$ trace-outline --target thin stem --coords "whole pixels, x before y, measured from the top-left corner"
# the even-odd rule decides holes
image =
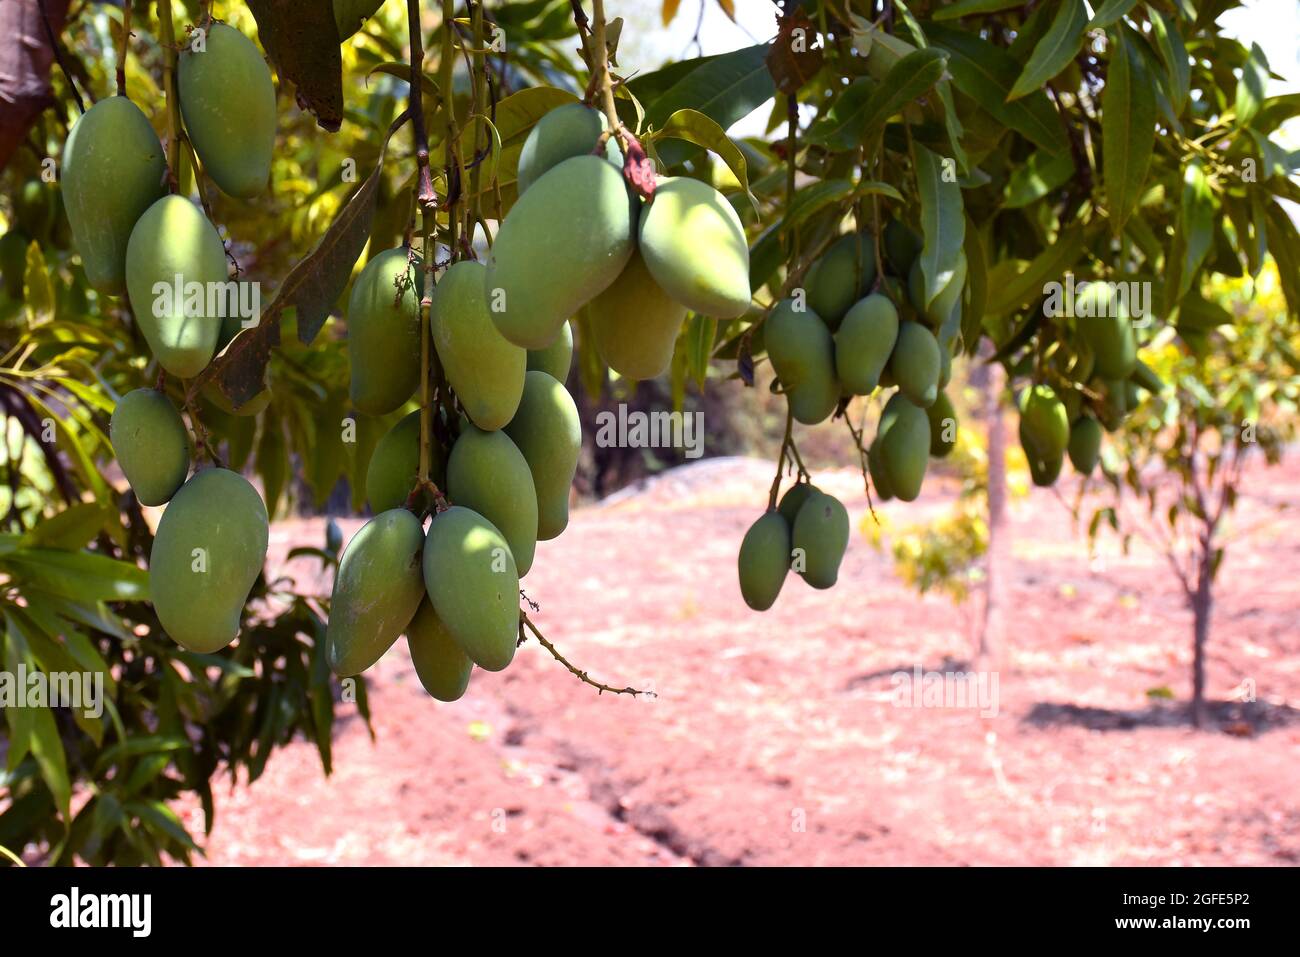
[[[524,629],[530,632],[547,651],[571,673],[587,684],[597,689],[599,693],[627,694],[635,697],[641,695],[657,697],[654,692],[638,690],[631,687],[616,688],[592,679],[587,672],[579,669],[567,660],[558,650],[540,631],[527,614],[521,611],[520,622],[520,641],[525,638]]]
[[[436,249],[433,239],[436,226],[436,198],[429,169],[429,147],[422,106],[422,73],[423,51],[419,4],[418,0],[408,0],[408,22],[410,53],[409,110],[412,117],[418,169],[417,205],[421,213],[422,253],[421,271],[424,277],[421,286],[419,312],[421,365],[420,392],[420,425],[418,483],[412,494],[413,499],[423,484],[431,481],[433,417],[430,386],[431,334],[430,312],[434,285],[433,274]]]
[[[164,51],[163,84],[166,103],[168,166],[171,192],[180,192],[181,126],[176,81],[178,56],[175,41],[171,5],[171,0],[158,0],[157,7],[160,43]]]
[[[85,108],[79,91],[73,77],[64,59],[62,48],[51,24],[45,0],[39,0],[39,6],[47,38],[54,56],[64,76],[80,114],[85,114]]]
[[[123,20],[121,46],[116,71],[116,87],[117,95],[127,97],[126,82],[126,64],[129,46],[129,40],[131,33],[131,23],[132,5],[130,0],[123,0],[122,4]]]
[[[608,52],[606,44],[606,25],[602,0],[593,0],[593,9],[592,46],[595,50],[589,50],[594,78],[601,98],[602,108],[608,121],[611,134],[617,136],[622,144],[626,145],[621,133],[622,125],[617,113],[608,61]]]

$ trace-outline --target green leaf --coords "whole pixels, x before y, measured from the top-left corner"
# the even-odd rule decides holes
[[[646,123],[652,127],[661,127],[671,115],[682,109],[693,109],[709,117],[725,130],[775,95],[775,86],[765,61],[770,44],[758,44],[706,60],[687,73],[651,102],[638,90],[634,91],[647,104]]]
[[[1035,151],[1025,162],[1014,169],[1008,183],[1004,207],[1010,209],[1025,207],[1041,199],[1070,180],[1075,174],[1074,159],[1068,154],[1051,154],[1044,151]]]
[[[1007,103],[1008,97],[1021,70],[1020,65],[1005,51],[970,33],[937,24],[928,24],[925,29],[930,40],[952,53],[947,66],[957,90],[972,99],[1003,125],[1015,130],[1051,153],[1065,152],[1069,146],[1060,118],[1044,92],[1038,91]]]
[[[879,130],[883,129],[888,119],[935,85],[944,74],[948,58],[945,52],[935,47],[928,47],[909,54],[893,66],[866,106],[863,116],[863,125],[857,136],[858,142],[869,141]]]
[[[1023,0],[958,0],[958,2],[945,6],[935,12],[934,17],[935,21],[943,21],[952,20],[965,16],[970,16],[996,12],[1024,6]]]
[[[1265,92],[1268,84],[1269,68],[1265,54],[1257,43],[1253,43],[1236,88],[1235,103],[1235,112],[1240,125],[1247,125],[1259,112],[1265,99]]]
[[[870,77],[862,76],[855,79],[843,90],[825,115],[812,124],[805,137],[806,141],[837,151],[846,151],[855,147],[861,140],[860,134],[868,106],[877,85]]]
[[[517,198],[518,160],[527,137],[538,121],[552,110],[567,104],[580,102],[572,93],[552,87],[540,86],[522,89],[502,99],[496,106],[495,123],[501,143],[497,169],[502,197],[502,213],[507,213]],[[479,196],[489,198],[492,194],[490,184],[484,179]]]
[[[52,321],[55,317],[55,295],[45,257],[40,246],[35,240],[27,246],[23,281],[25,290],[24,301],[30,326]]]
[[[80,550],[104,527],[109,517],[109,507],[97,502],[83,502],[71,506],[57,514],[40,522],[22,537],[24,547],[43,546],[64,550]]]
[[[29,580],[33,586],[72,599],[82,601],[112,600],[117,601],[147,600],[149,592],[148,572],[134,565],[105,556],[86,552],[69,552],[43,548],[28,548],[6,556],[3,561]]]
[[[1102,101],[1103,174],[1112,230],[1118,235],[1133,212],[1143,191],[1155,139],[1156,107],[1153,84],[1120,28],[1111,35],[1111,54]]]
[[[1063,231],[1059,237],[1014,277],[999,277],[996,282],[990,277],[988,302],[986,312],[991,315],[1000,315],[1019,309],[1042,295],[1044,284],[1051,281],[1063,281],[1065,274],[1083,255],[1085,235],[1083,225],[1076,224]]]
[[[1185,171],[1181,198],[1180,227],[1184,243],[1184,252],[1177,290],[1179,298],[1189,290],[1196,274],[1212,246],[1217,208],[1203,167],[1199,159],[1189,162]]]
[[[1292,93],[1269,98],[1263,102],[1251,125],[1257,130],[1267,133],[1276,129],[1283,123],[1296,116],[1300,116],[1300,93]]]
[[[722,127],[709,117],[693,109],[683,109],[672,114],[656,134],[655,140],[675,138],[685,140],[710,150],[720,157],[740,183],[746,197],[757,215],[759,211],[758,203],[750,190],[745,155],[726,134]]]
[[[854,193],[853,183],[846,179],[831,179],[820,181],[796,190],[780,226],[781,231],[787,231],[801,224],[814,214],[828,206],[846,199]]]
[[[52,710],[44,707],[32,709],[33,717],[30,732],[30,749],[38,764],[42,775],[66,824],[70,819],[71,784],[68,775],[66,758]]]
[[[1096,12],[1092,19],[1087,25],[1089,29],[1099,29],[1108,27],[1126,16],[1136,4],[1137,0],[1101,0],[1100,3],[1093,2]]]
[[[962,309],[961,330],[964,351],[968,355],[974,355],[978,346],[987,300],[988,287],[987,258],[983,241],[974,222],[967,216],[963,247],[967,263],[967,280],[968,300]]]
[[[9,730],[5,770],[12,773],[29,753],[34,721],[34,710],[29,708],[5,707],[3,711]],[[21,638],[15,634],[12,638],[7,638],[6,633],[12,627],[0,612],[0,642],[3,646],[2,660],[6,673],[16,676],[19,672],[19,665],[23,659],[22,650],[24,646]]]
[[[1147,11],[1158,54],[1166,69],[1170,103],[1175,116],[1181,116],[1187,105],[1190,89],[1190,60],[1176,20],[1148,4]]]
[[[965,232],[965,220],[960,188],[953,177],[947,176],[943,159],[920,144],[914,144],[916,179],[921,202],[921,223],[924,243],[920,256],[921,267],[924,280],[924,299],[927,308],[952,278],[962,249]]]
[[[145,826],[161,836],[169,837],[191,851],[199,851],[198,847],[185,829],[177,815],[164,802],[154,800],[150,801],[128,801],[123,805],[125,812],[138,817]]]
[[[1081,49],[1087,23],[1087,13],[1082,0],[1062,0],[1046,34],[1038,43],[1007,97],[1007,101],[1013,101],[1041,89],[1054,77],[1067,67]]]
[[[961,144],[961,139],[965,131],[956,110],[950,79],[945,75],[936,84],[935,89],[941,103],[945,127],[948,134],[949,144],[960,170],[964,173],[969,170],[968,158]],[[901,16],[904,24],[911,33],[918,47],[922,49],[929,48],[931,44],[922,27],[903,0],[894,0],[894,6]]]

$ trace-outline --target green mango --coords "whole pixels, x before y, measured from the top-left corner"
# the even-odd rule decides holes
[[[409,625],[425,593],[420,565],[424,536],[421,520],[405,508],[393,508],[377,515],[360,528],[342,553],[334,581],[326,636],[329,666],[337,674],[344,677],[360,674],[380,659]]]
[[[433,608],[455,642],[475,664],[488,671],[500,671],[510,664],[515,652],[520,622],[519,577],[511,551],[500,531],[483,516],[463,506],[454,506],[434,516],[425,542],[423,571],[426,589]]]
[[[687,312],[686,308],[669,297],[651,275],[638,249],[614,283],[595,297],[584,308],[591,321],[595,346],[602,359],[619,374],[634,380],[654,379],[667,371],[671,363],[677,337]]]
[[[867,460],[871,483],[880,501],[888,501],[894,497],[884,465],[880,449],[881,444],[878,435],[868,448]]]
[[[871,235],[863,233],[845,235],[836,240],[810,268],[804,279],[808,306],[822,318],[832,330],[836,330],[849,309],[867,293],[876,278],[875,246]]]
[[[847,511],[835,497],[821,492],[815,492],[809,496],[799,510],[792,531],[791,543],[796,562],[801,554],[804,566],[800,574],[813,588],[824,589],[832,587],[837,581],[839,568],[849,540],[850,526]]]
[[[426,594],[407,628],[408,647],[417,676],[428,694],[440,701],[451,702],[463,696],[470,680],[473,663],[457,643],[437,614]]]
[[[942,342],[940,342],[940,362],[939,375],[937,383],[938,389],[942,392],[951,380],[953,355],[949,348]]]
[[[534,370],[527,373],[523,396],[518,412],[504,430],[520,451],[528,465],[536,491],[537,505],[537,540],[550,540],[560,535],[567,526],[569,515],[569,497],[582,445],[581,424],[577,407],[564,385],[546,373]]]
[[[159,506],[169,501],[186,480],[192,453],[190,435],[178,411],[164,394],[152,388],[141,388],[128,393],[117,403],[110,420],[110,440],[119,463],[140,504],[147,506]]]
[[[1117,298],[1109,284],[1092,281],[1076,293],[1074,306],[1076,329],[1095,357],[1094,371],[1098,376],[1108,379],[1125,379],[1133,372],[1137,362],[1137,347],[1132,323],[1122,302]]]
[[[26,255],[30,240],[25,234],[15,230],[11,230],[0,237],[0,273],[3,277],[3,287],[6,294],[11,300],[20,301],[24,298]]]
[[[550,346],[539,350],[527,350],[527,371],[543,371],[562,383],[566,383],[572,362],[574,347],[573,331],[571,323],[566,322],[561,329],[560,333]]]
[[[891,397],[883,409],[874,444],[879,446],[878,457],[891,495],[907,502],[914,501],[919,495],[923,482],[931,446],[930,421],[925,410],[914,405],[901,390]]]
[[[797,311],[793,300],[787,299],[778,303],[764,324],[764,340],[773,368],[785,389],[794,418],[805,424],[816,424],[829,416],[838,404],[840,388],[835,376],[835,348],[832,334],[816,313],[809,309]]]
[[[1078,472],[1085,477],[1091,474],[1098,462],[1103,433],[1100,423],[1092,416],[1082,416],[1071,426],[1067,450],[1071,463]]]
[[[419,384],[420,368],[420,291],[417,287],[421,273],[419,257],[411,261],[407,247],[399,247],[379,253],[369,261],[354,282],[348,305],[348,349],[351,367],[350,399],[359,411],[372,415],[383,415],[396,410],[411,398]]]
[[[204,51],[196,52],[190,43],[179,54],[177,76],[180,106],[186,130],[203,168],[222,191],[236,198],[249,199],[265,192],[269,183],[276,131],[276,94],[270,71],[257,46],[237,29],[216,21],[208,27]]]
[[[895,347],[899,330],[899,317],[896,309],[889,299],[878,293],[862,298],[848,310],[834,336],[836,373],[840,383],[850,394],[867,395],[874,391]]]
[[[900,390],[917,406],[928,407],[936,400],[939,390],[939,380],[941,375],[942,355],[936,338],[925,326],[917,322],[906,321],[900,324],[897,341],[889,361],[889,367]]]
[[[1019,437],[1027,459],[1034,484],[1041,486],[1051,486],[1058,476],[1070,438],[1070,427],[1067,413],[1064,405],[1050,386],[1037,385],[1023,391],[1019,402],[1020,412]]]
[[[163,179],[166,168],[161,143],[145,115],[127,97],[115,96],[102,99],[75,122],[64,148],[61,177],[63,202],[76,248],[91,287],[104,294],[118,295],[126,289],[126,267],[127,245],[138,219],[164,194]]]
[[[539,528],[538,496],[528,461],[505,431],[487,432],[468,425],[457,439],[449,455],[447,467],[447,494],[451,501],[477,512],[499,529],[509,544],[519,577],[525,576],[532,565]]]
[[[527,137],[519,155],[517,171],[517,191],[520,196],[544,174],[564,160],[593,153],[597,141],[607,124],[603,114],[582,103],[569,103],[556,108],[547,113],[535,124]]]
[[[419,446],[421,413],[418,409],[405,416],[377,441],[368,463],[366,477],[366,498],[372,511],[376,514],[404,505],[417,480],[419,467]],[[435,440],[430,443],[430,479],[441,489],[445,488],[445,454],[440,443]],[[417,504],[423,509],[433,505],[426,493]]]
[[[913,262],[907,275],[907,294],[908,300],[917,313],[923,316],[925,312],[924,289],[924,277],[919,258]]]
[[[360,29],[365,20],[374,14],[383,4],[385,0],[333,0],[333,9],[339,40],[342,41],[347,39]]]
[[[151,597],[157,617],[164,630],[183,647],[198,654],[214,654],[237,637],[246,600],[263,567],[268,545],[268,516],[260,495],[241,475],[223,468],[209,468],[198,472],[174,494],[158,525],[150,554],[149,571]]]
[[[180,195],[170,195],[156,201],[138,219],[127,246],[126,269],[128,296],[137,322],[157,361],[170,375],[188,379],[203,371],[215,354],[222,318],[208,313],[209,302],[215,307],[222,298],[208,295],[214,284],[224,285],[228,279],[227,262],[221,237],[200,209]],[[189,302],[191,291],[199,292],[202,302]],[[179,274],[182,284],[177,290],[176,278]]]
[[[436,287],[431,310],[433,341],[448,380],[470,420],[481,429],[488,431],[500,429],[514,416],[522,394],[527,363],[526,351],[506,340],[492,321],[484,297],[486,267],[480,263],[466,260],[455,263],[446,271]]]
[[[748,246],[740,219],[726,198],[709,184],[685,177],[669,177],[658,182],[653,198],[640,218],[639,235],[640,250],[651,275],[669,296],[693,312],[720,319],[738,318],[748,311],[751,299]]]
[[[552,344],[567,320],[619,277],[633,251],[634,201],[629,195],[620,170],[601,158],[589,155],[567,159],[548,171],[515,203],[503,221],[488,256],[486,291],[488,306],[496,326],[507,340],[526,349],[543,349]]]
[[[810,495],[821,490],[808,482],[799,482],[789,488],[779,501],[778,510],[789,526],[792,528],[799,510]]]
[[[790,525],[779,511],[769,510],[750,527],[743,538],[738,555],[738,568],[740,587],[745,603],[753,610],[764,611],[772,607],[778,596],[791,565],[792,542]]]
[[[1132,383],[1154,395],[1159,395],[1165,390],[1165,384],[1154,371],[1139,358],[1135,363],[1135,367],[1130,377]]]
[[[894,275],[900,277],[908,277],[923,247],[923,238],[901,220],[891,218],[886,224],[883,231],[883,250],[885,261]]]
[[[930,429],[930,455],[937,458],[944,458],[955,448],[957,431],[957,417],[951,401],[945,392],[940,392],[936,400],[926,411]],[[949,433],[952,438],[945,438]]]

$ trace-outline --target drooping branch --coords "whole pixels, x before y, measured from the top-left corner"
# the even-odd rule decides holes
[[[527,614],[521,612],[520,625],[520,642],[526,638],[525,629],[532,634],[547,651],[571,673],[587,684],[597,689],[598,693],[626,694],[635,697],[640,696],[657,697],[655,692],[639,690],[631,687],[616,688],[592,679],[587,672],[576,667],[543,635]]]

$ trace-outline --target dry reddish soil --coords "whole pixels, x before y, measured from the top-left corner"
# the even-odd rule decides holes
[[[857,531],[836,589],[818,593],[792,577],[771,613],[753,614],[742,604],[734,570],[737,543],[763,503],[770,465],[750,460],[713,460],[667,474],[645,488],[578,512],[563,538],[542,544],[526,590],[542,606],[536,620],[561,651],[599,679],[656,690],[653,700],[597,695],[530,640],[504,674],[476,672],[465,699],[444,705],[423,695],[401,641],[370,674],[375,741],[350,705],[342,705],[332,778],[324,778],[313,745],[303,740],[276,754],[259,782],[217,794],[217,824],[206,850],[210,864],[565,864],[690,865],[853,864],[1297,864],[1300,860],[1300,604],[1295,582],[1300,553],[1300,465],[1294,459],[1282,468],[1254,473],[1235,522],[1251,532],[1228,551],[1210,645],[1209,690],[1217,704],[1213,729],[1197,733],[1187,725],[1191,619],[1160,555],[1138,548],[1126,558],[1111,537],[1093,560],[1057,496],[1040,491],[1013,503],[1014,558],[1007,644],[996,716],[968,707],[899,707],[892,675],[899,671],[960,669],[969,655],[978,599],[959,607],[939,596],[917,597]],[[903,526],[944,507],[955,491],[937,482],[919,505],[884,505],[885,517]],[[818,484],[844,497],[856,526],[866,507],[859,475],[819,473]],[[272,550],[323,539],[322,521],[277,525]],[[303,561],[288,567],[309,588],[317,567]],[[1256,702],[1232,701],[1252,681]],[[201,814],[186,808],[191,829],[201,830]],[[1177,701],[1147,695],[1166,686]]]

